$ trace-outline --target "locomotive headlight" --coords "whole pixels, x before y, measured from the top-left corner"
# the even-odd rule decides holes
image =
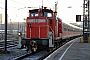
[[[20,32],[18,32],[18,36],[21,36],[23,34]]]

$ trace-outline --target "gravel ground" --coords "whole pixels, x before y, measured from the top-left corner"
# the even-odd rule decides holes
[[[15,58],[22,55],[23,54],[27,53],[25,50],[17,49],[17,47],[13,47],[11,48],[7,48],[7,51],[11,52],[9,53],[4,54],[6,53],[0,53],[0,60],[15,60]]]
[[[27,57],[28,58],[21,59],[24,60],[37,60],[48,52],[45,51],[41,51],[39,52]]]

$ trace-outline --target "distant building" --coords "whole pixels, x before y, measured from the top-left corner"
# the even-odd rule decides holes
[[[0,14],[0,24],[4,24],[5,22],[5,15],[4,14]],[[7,23],[8,21],[8,14],[7,16]]]

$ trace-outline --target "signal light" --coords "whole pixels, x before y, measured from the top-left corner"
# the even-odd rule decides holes
[[[20,32],[18,32],[18,36],[21,36],[23,34]]]
[[[81,15],[76,15],[76,22],[80,22],[81,20]]]

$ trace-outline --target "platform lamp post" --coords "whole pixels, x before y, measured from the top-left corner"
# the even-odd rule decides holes
[[[24,38],[25,36],[25,30],[26,22],[25,24],[26,19],[24,17]]]
[[[5,33],[4,37],[5,36],[4,46],[4,50],[7,54],[7,46],[6,48],[7,44],[7,0],[5,0]]]

